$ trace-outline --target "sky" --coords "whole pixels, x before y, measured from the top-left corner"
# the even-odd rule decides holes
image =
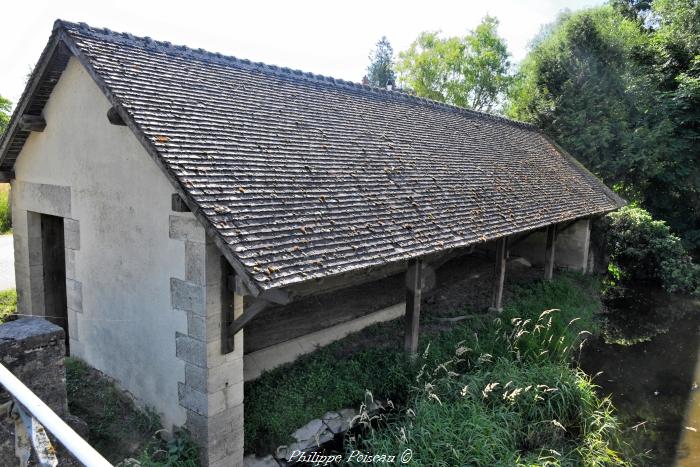
[[[0,94],[15,103],[21,95],[27,77],[48,40],[54,20],[58,18],[152,38],[238,57],[359,82],[366,71],[369,53],[381,36],[386,35],[397,52],[406,49],[421,31],[441,30],[445,35],[463,35],[476,26],[486,14],[496,16],[500,21],[499,34],[506,39],[514,64],[526,55],[529,41],[537,34],[542,25],[552,22],[563,9],[575,10],[600,4],[602,0],[532,0],[448,1],[438,0],[420,1],[364,0],[318,1],[293,0],[283,1],[257,0],[217,2],[208,0],[171,1],[125,0],[106,2],[98,0],[36,0],[31,2],[6,2],[2,8],[2,25],[0,32]]]

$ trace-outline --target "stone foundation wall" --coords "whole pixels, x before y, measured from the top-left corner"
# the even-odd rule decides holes
[[[68,414],[64,361],[65,351],[65,340],[63,328],[42,319],[25,318],[0,325],[0,362],[28,387],[58,415],[72,425],[76,425],[76,419]],[[14,423],[3,417],[0,421],[0,466],[15,467],[19,464],[14,452]],[[0,385],[0,404],[9,401],[11,396]],[[61,465],[73,465],[72,460],[63,458],[59,449],[59,457],[62,461]]]

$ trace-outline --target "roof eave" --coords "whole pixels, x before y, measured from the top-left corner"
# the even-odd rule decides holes
[[[47,68],[59,47],[65,46],[70,53],[79,61],[132,132],[169,181],[175,190],[181,197],[223,255],[241,278],[251,296],[267,296],[266,291],[261,285],[251,278],[240,261],[235,257],[230,248],[218,232],[205,217],[197,205],[186,192],[177,178],[163,163],[154,144],[149,140],[138,125],[113,94],[99,74],[95,71],[90,62],[70,36],[65,32],[62,21],[56,20],[52,35],[47,43],[10,120],[7,130],[0,141],[0,169],[4,165],[10,146],[20,130],[19,123],[33,99],[37,89],[44,79]],[[11,172],[14,166],[14,160],[6,170]]]

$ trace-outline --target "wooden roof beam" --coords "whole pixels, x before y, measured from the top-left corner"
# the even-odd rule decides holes
[[[43,132],[46,126],[46,120],[41,116],[25,114],[20,117],[19,126],[20,130],[24,131],[39,132]]]

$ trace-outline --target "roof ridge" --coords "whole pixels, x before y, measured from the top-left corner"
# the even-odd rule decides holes
[[[113,42],[121,42],[127,45],[149,48],[163,52],[168,52],[182,57],[210,61],[224,65],[234,65],[289,78],[316,82],[343,88],[373,93],[393,98],[398,98],[463,114],[497,121],[528,129],[538,129],[535,125],[484,112],[474,110],[413,95],[401,90],[390,90],[314,73],[240,58],[215,52],[211,52],[201,48],[196,49],[183,45],[175,45],[168,41],[161,41],[155,40],[148,36],[136,36],[130,33],[113,31],[107,28],[99,28],[93,27],[83,22],[78,23],[57,19],[54,23],[53,29],[75,29],[83,33],[104,36],[103,39]]]

